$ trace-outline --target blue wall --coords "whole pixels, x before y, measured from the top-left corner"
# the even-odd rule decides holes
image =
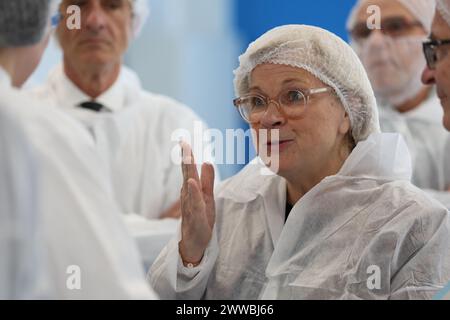
[[[314,0],[310,1],[300,0],[234,0],[235,15],[235,19],[234,23],[243,40],[247,43],[254,40],[266,31],[276,26],[287,24],[308,24],[318,26],[324,28],[337,34],[347,40],[347,36],[345,28],[346,19],[356,0]]]

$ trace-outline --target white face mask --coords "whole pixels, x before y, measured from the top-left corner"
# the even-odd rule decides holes
[[[362,43],[352,44],[366,69],[375,93],[380,103],[392,106],[397,106],[417,96],[424,86],[421,82],[421,75],[426,63],[422,50],[422,42],[427,39],[423,36],[412,36],[397,38],[393,38],[379,33],[375,33]]]

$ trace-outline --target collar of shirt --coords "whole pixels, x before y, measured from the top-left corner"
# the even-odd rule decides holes
[[[57,95],[58,101],[60,105],[66,108],[73,108],[83,102],[92,100],[93,99],[79,89],[66,75],[63,70],[63,66],[59,65],[52,73],[50,77],[50,81]],[[93,101],[95,101],[102,104],[112,112],[116,112],[124,108],[127,105],[126,90],[124,83],[124,73],[122,69],[118,78],[112,86],[102,94]]]
[[[11,78],[9,74],[0,66],[0,85],[5,86],[11,86]]]

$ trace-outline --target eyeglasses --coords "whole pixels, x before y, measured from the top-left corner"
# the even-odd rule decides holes
[[[317,94],[329,92],[334,92],[332,88],[328,87],[321,88],[315,88],[306,90],[294,89],[286,90],[280,93],[276,100],[272,100],[266,96],[257,94],[252,94],[237,98],[232,101],[244,120],[251,124],[258,123],[266,112],[270,103],[273,102],[277,107],[277,108],[282,115],[288,118],[295,118],[301,116],[309,102],[311,96]]]
[[[423,51],[426,59],[427,65],[430,70],[434,70],[436,67],[437,62],[443,58],[444,58],[447,52],[443,52],[438,50],[441,46],[450,44],[450,39],[447,39],[443,40],[431,40],[423,43]]]
[[[380,31],[384,34],[391,37],[396,37],[403,36],[414,27],[423,27],[421,23],[418,21],[411,22],[402,17],[390,17],[392,18],[387,18],[382,21],[380,27]],[[350,32],[352,38],[356,41],[360,41],[368,38],[374,30],[369,28],[367,22],[362,22],[357,24]]]

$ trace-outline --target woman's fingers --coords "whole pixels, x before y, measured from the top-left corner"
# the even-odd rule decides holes
[[[196,181],[200,181],[194,157],[191,148],[188,144],[181,140],[180,145],[182,152],[182,167],[184,183],[186,183],[188,179],[192,178],[196,180]]]
[[[188,194],[190,205],[190,209],[191,213],[202,213],[205,209],[205,204],[203,199],[202,192],[199,186],[198,182],[191,178],[190,178],[187,183],[188,189]]]
[[[201,174],[201,180],[202,192],[206,195],[212,197],[213,197],[214,189],[214,182],[215,174],[213,165],[209,163],[205,163],[202,165]]]

